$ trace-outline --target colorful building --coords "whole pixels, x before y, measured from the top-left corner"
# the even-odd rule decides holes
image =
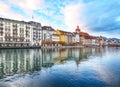
[[[64,45],[68,44],[67,43],[67,32],[62,30],[58,30],[58,28],[56,31],[60,38],[59,40],[59,44]]]
[[[48,47],[55,46],[60,46],[58,45],[66,46],[75,45],[80,46],[82,45],[89,46],[93,45],[98,46],[103,46],[105,42],[102,36],[98,37],[92,36],[85,32],[81,32],[81,30],[78,25],[77,28],[76,27],[75,32],[70,32],[57,29],[57,30],[54,29],[50,26],[41,26],[41,23],[36,22],[32,21],[27,22],[23,21],[15,20],[4,18],[0,18],[0,46],[7,47],[12,47],[17,46],[17,47],[34,46],[50,46]]]

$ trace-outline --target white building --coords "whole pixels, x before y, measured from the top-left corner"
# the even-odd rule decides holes
[[[36,22],[28,22],[15,20],[4,18],[0,18],[0,46],[29,46],[36,45],[40,45],[41,35],[41,24]]]
[[[80,39],[79,34],[75,33],[75,42],[80,42]]]
[[[54,29],[52,27],[48,26],[43,26],[42,29],[42,40],[52,41],[52,35],[54,31]]]
[[[42,43],[43,47],[44,45],[48,45],[47,46],[52,44],[52,37],[54,30],[52,27],[48,26],[43,26],[42,29]]]
[[[29,22],[30,24],[32,29],[31,30],[31,41],[33,46],[40,46],[41,45],[42,37],[42,28],[40,23],[31,21]]]
[[[59,45],[60,37],[54,29],[52,36],[52,45],[54,46],[58,46]]]
[[[77,32],[74,32],[74,37],[75,39],[74,38],[75,42],[78,42],[79,44],[80,40],[80,30],[78,25],[75,31]]]
[[[72,37],[73,39],[73,33],[69,32],[66,32],[67,38],[67,43],[69,44],[73,42]]]
[[[60,40],[60,38],[56,31],[54,29],[52,36],[52,41],[57,42],[61,41]]]

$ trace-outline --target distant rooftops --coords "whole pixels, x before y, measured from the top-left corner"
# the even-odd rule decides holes
[[[46,30],[55,31],[55,29],[54,29],[50,26],[42,26],[42,30]]]
[[[37,24],[41,24],[41,23],[33,21],[29,21],[27,22],[23,20],[19,21],[21,20],[17,20],[5,18],[0,17],[0,20],[9,21],[17,22],[18,23],[22,23],[31,24],[32,23]]]

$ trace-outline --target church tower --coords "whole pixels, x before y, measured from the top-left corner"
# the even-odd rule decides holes
[[[76,33],[78,33],[79,35],[80,31],[79,26],[77,26],[76,31],[75,29]]]

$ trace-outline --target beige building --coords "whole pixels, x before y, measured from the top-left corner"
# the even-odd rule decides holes
[[[48,26],[42,26],[42,46],[50,46],[52,43],[52,37],[54,30],[52,27]]]
[[[54,31],[52,35],[52,45],[54,46],[58,46],[59,45],[60,37],[54,29]]]

